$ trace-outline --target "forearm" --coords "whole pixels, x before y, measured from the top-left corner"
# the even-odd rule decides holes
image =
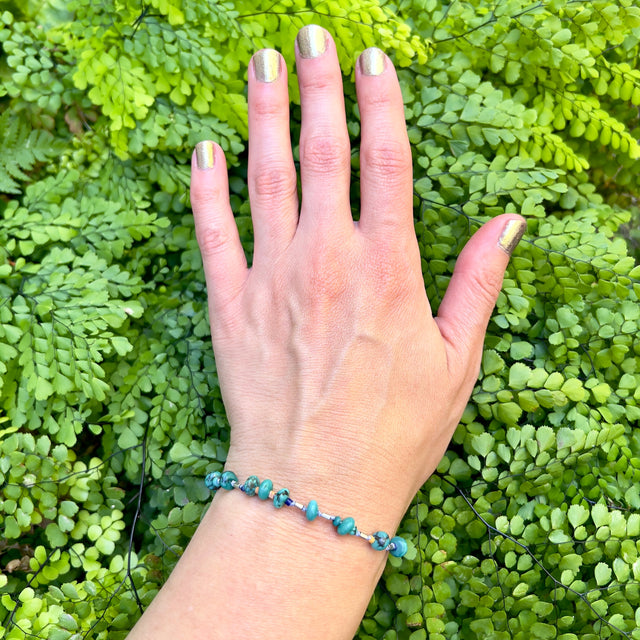
[[[171,576],[129,636],[130,640],[198,638],[202,640],[237,638],[299,638],[325,640],[352,639],[388,557],[387,552],[373,550],[365,540],[351,536],[338,536],[330,522],[319,519],[309,523],[297,508],[274,509],[270,502],[248,497],[240,492],[220,490]]]

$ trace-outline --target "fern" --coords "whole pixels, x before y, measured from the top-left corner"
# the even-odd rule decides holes
[[[14,194],[20,193],[19,181],[29,181],[28,171],[32,170],[36,163],[45,161],[56,154],[60,148],[49,133],[43,130],[32,130],[27,123],[7,111],[0,116],[0,148],[4,149],[0,159],[0,192]]]
[[[370,45],[383,47],[397,64],[414,158],[416,222],[427,291],[435,310],[441,299],[460,249],[477,223],[506,211],[527,216],[528,232],[512,259],[488,331],[479,380],[448,452],[400,526],[414,548],[404,559],[391,558],[358,633],[360,640],[525,639],[640,639],[640,435],[640,270],[639,266],[640,138],[640,10],[637,0],[476,0],[469,2],[426,0],[144,0],[0,0],[0,563],[0,636],[9,640],[88,638],[122,640],[173,567],[211,498],[201,478],[224,463],[229,434],[210,345],[205,284],[188,201],[189,160],[194,144],[204,138],[220,142],[230,166],[231,202],[249,260],[253,249],[245,148],[247,134],[246,67],[254,50],[275,46],[291,64],[296,31],[311,21],[334,34],[345,81],[345,107],[352,137],[353,208],[358,209],[360,124],[352,73],[357,54]],[[300,137],[299,95],[293,65],[290,80],[292,140]]]

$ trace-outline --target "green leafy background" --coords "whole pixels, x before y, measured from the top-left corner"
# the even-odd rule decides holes
[[[352,140],[353,206],[357,211],[359,122],[353,80],[353,61],[366,46],[380,46],[392,56],[399,71],[415,165],[415,221],[429,297],[437,309],[460,249],[480,223],[504,211],[524,214],[529,228],[511,261],[487,336],[481,374],[447,454],[406,515],[399,531],[411,540],[406,558],[391,558],[356,637],[392,640],[640,638],[640,375],[640,285],[638,211],[640,160],[640,8],[631,0],[484,0],[440,2],[436,0],[290,0],[206,2],[199,0],[4,0],[0,5],[0,444],[0,626],[5,638],[123,638],[172,570],[210,499],[202,477],[223,464],[229,435],[211,350],[203,274],[187,197],[190,155],[195,142],[210,137],[224,146],[230,166],[232,202],[246,252],[251,257],[252,233],[246,183],[246,67],[254,50],[275,46],[293,64],[293,41],[300,26],[312,22],[329,28],[338,43]],[[298,93],[292,74],[292,136],[299,131]]]

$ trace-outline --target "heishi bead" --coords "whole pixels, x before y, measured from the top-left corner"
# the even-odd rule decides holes
[[[332,521],[334,527],[338,527],[341,524],[342,520],[343,519],[338,516],[335,516]]]
[[[306,512],[305,514],[308,521],[313,521],[318,515],[319,511],[317,501],[311,500],[308,504],[306,508]]]
[[[257,490],[260,485],[260,482],[257,476],[253,475],[248,477],[245,481],[243,485],[243,491],[249,496],[254,496]]]
[[[355,521],[352,517],[348,517],[343,519],[337,527],[337,531],[339,535],[344,535],[351,534],[355,533],[356,528],[355,525]]]
[[[268,479],[264,479],[260,484],[258,492],[258,497],[262,500],[267,500],[272,489],[273,485],[272,481]]]
[[[220,471],[216,471],[210,473],[206,475],[205,480],[205,484],[209,490],[214,491],[221,487],[221,477],[222,475]]]
[[[284,488],[277,491],[274,496],[273,501],[274,507],[279,508],[285,505],[287,500],[289,497],[289,489]]]
[[[235,473],[231,471],[225,471],[221,477],[221,488],[228,490],[235,488],[232,483],[239,481]]]
[[[400,536],[396,536],[390,540],[390,545],[394,545],[394,547],[390,552],[392,556],[398,557],[402,557],[407,553],[408,547],[406,540]]]
[[[372,548],[376,550],[386,550],[390,543],[389,535],[383,531],[378,531],[373,534],[374,541],[372,544]]]

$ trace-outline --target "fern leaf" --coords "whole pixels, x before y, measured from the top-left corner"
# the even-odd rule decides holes
[[[4,150],[0,158],[0,192],[15,194],[20,193],[19,182],[29,179],[27,172],[31,170],[37,162],[44,162],[57,152],[52,136],[48,132],[40,130],[30,130],[26,123],[15,118],[9,118],[9,111],[0,116],[0,147]]]

